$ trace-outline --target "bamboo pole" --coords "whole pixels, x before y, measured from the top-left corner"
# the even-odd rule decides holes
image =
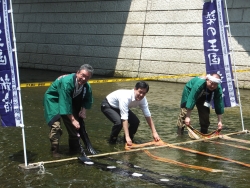
[[[225,143],[213,141],[207,141],[212,143],[224,145],[237,148],[246,150],[250,150],[250,148],[242,146],[236,145]]]
[[[226,140],[238,142],[243,143],[250,144],[250,141],[248,140],[233,138],[232,138],[226,135],[222,135],[218,137],[225,140]]]

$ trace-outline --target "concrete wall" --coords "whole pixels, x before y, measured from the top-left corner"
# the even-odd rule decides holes
[[[203,0],[122,0],[13,0],[14,17],[16,33],[19,65],[23,67],[73,72],[82,64],[89,63],[95,68],[95,74],[122,77],[140,77],[184,74],[205,73],[202,30],[202,14]],[[232,37],[229,41],[234,50],[233,61],[237,66],[237,70],[243,70],[237,74],[240,88],[250,88],[250,73],[249,69],[250,51],[250,0],[227,0]],[[164,79],[173,82],[186,82],[190,77]]]

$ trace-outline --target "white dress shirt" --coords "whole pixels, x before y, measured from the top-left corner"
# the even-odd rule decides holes
[[[146,98],[145,96],[142,100],[138,101],[135,100],[135,96],[134,89],[130,90],[124,89],[120,89],[122,90],[117,90],[109,94],[106,98],[109,103],[113,108],[117,108],[121,110],[120,111],[121,119],[126,120],[128,120],[128,114],[129,108],[137,107],[139,106],[143,113],[145,117],[150,117],[151,115],[151,114],[148,107],[148,103]]]

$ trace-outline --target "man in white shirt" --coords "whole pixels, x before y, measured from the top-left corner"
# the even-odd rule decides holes
[[[137,82],[134,89],[130,90],[125,89],[117,90],[109,94],[102,102],[101,106],[101,110],[103,113],[114,125],[113,125],[109,141],[109,143],[116,143],[118,135],[123,127],[124,131],[125,139],[128,145],[132,145],[132,141],[137,130],[140,122],[136,115],[129,108],[136,107],[140,107],[145,117],[147,122],[151,129],[153,137],[155,141],[159,141],[160,138],[155,128],[155,126],[151,117],[151,114],[148,107],[148,103],[145,96],[149,89],[149,85],[145,82],[141,81]]]

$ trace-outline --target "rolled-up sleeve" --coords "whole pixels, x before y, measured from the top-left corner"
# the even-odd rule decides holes
[[[121,118],[123,120],[128,120],[128,111],[129,109],[128,104],[128,100],[125,100],[121,98],[119,102],[119,106]]]

